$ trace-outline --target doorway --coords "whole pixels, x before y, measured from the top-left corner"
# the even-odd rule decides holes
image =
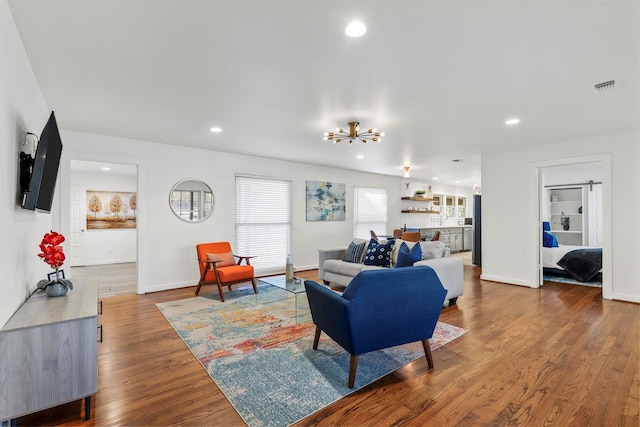
[[[604,298],[609,298],[612,293],[612,281],[610,255],[610,197],[606,197],[610,190],[610,159],[606,156],[589,156],[589,158],[571,159],[537,165],[538,187],[538,254],[539,286],[542,286],[546,276],[557,274],[554,281],[592,286],[602,286]],[[568,272],[556,263],[567,253],[576,250],[600,254],[601,262],[601,269],[587,280],[581,275],[575,275],[573,271]],[[544,228],[551,228],[545,234]]]
[[[96,282],[100,297],[137,293],[137,188],[138,174],[137,165],[83,160],[70,160],[69,177],[70,199],[69,220],[71,247],[69,259],[72,276]]]

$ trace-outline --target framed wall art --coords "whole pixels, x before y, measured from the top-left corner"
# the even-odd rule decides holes
[[[86,210],[87,230],[110,229],[136,228],[136,218],[137,204],[136,193],[132,192],[89,191],[88,190],[86,196],[87,203]]]
[[[314,181],[306,180],[306,221],[345,221],[346,209],[345,203],[346,197],[346,186],[342,183],[335,183],[324,181]]]

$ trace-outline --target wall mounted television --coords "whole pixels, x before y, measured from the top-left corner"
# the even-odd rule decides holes
[[[24,209],[50,212],[52,204],[62,150],[62,144],[54,112],[52,111],[50,116],[41,134],[36,151],[35,157],[32,161],[31,175],[28,181],[28,188],[23,188],[22,207]]]

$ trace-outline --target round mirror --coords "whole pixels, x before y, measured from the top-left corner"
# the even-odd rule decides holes
[[[170,193],[169,203],[174,214],[179,218],[187,222],[197,222],[202,221],[209,217],[214,209],[214,196],[212,190],[208,185],[201,181],[190,179],[184,179],[175,184]]]

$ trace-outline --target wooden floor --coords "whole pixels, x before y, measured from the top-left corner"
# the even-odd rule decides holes
[[[469,265],[468,258],[465,267],[465,289],[457,304],[442,311],[440,320],[470,330],[464,336],[432,352],[435,368],[428,371],[426,360],[421,358],[303,420],[299,425],[338,426],[487,426],[525,425],[531,426],[639,426],[640,305],[603,300],[599,288],[547,282],[540,290],[479,280],[479,268]],[[159,302],[193,297],[194,287],[151,294],[116,296],[103,299],[104,343],[99,344],[99,392],[92,400],[94,409],[88,422],[82,418],[82,402],[76,402],[18,419],[20,425],[183,425],[240,426],[245,424],[155,306]],[[298,275],[317,279],[317,270]],[[216,293],[214,287],[206,286],[202,293]]]
[[[99,297],[111,297],[111,296],[132,294],[137,292],[137,263],[133,262],[125,263],[109,264],[89,266],[72,267],[71,270],[72,277],[82,277],[85,283],[92,282],[97,283]]]

